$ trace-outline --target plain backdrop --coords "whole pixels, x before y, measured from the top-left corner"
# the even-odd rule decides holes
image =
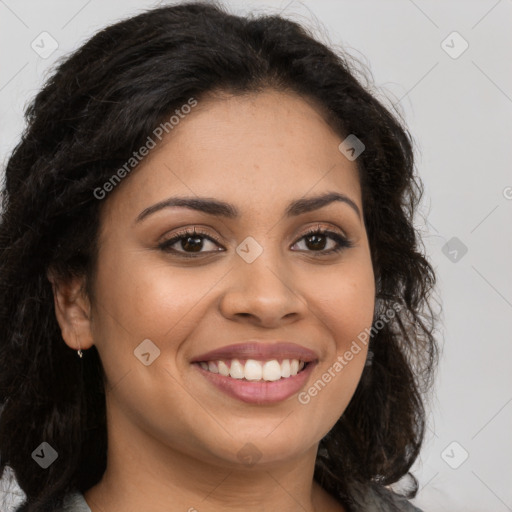
[[[427,512],[512,512],[512,371],[512,170],[512,69],[510,65],[512,34],[512,0],[446,1],[423,0],[365,1],[348,0],[282,1],[224,1],[235,14],[249,11],[281,13],[314,29],[322,41],[347,51],[370,67],[378,96],[389,106],[396,105],[402,112],[416,143],[418,171],[426,187],[421,216],[416,219],[429,257],[437,272],[443,311],[440,339],[443,349],[434,396],[429,406],[429,430],[421,457],[412,469],[421,484],[415,503]],[[146,0],[0,0],[0,161],[3,167],[24,126],[23,109],[43,83],[55,61],[78,47],[100,28],[157,4]],[[31,43],[47,31],[59,46],[50,56],[35,52]]]

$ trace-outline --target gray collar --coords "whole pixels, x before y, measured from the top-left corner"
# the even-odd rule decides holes
[[[64,504],[61,512],[92,512],[86,501],[82,493],[78,491],[74,491],[66,496]]]
[[[384,489],[375,490],[368,492],[368,488],[363,495],[359,495],[354,501],[355,511],[368,512],[389,512],[393,511],[414,512],[423,512],[406,500],[400,498]],[[85,499],[82,493],[78,491],[74,491],[66,496],[63,508],[61,512],[92,512]]]

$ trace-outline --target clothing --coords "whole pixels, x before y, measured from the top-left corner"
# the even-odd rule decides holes
[[[406,500],[395,496],[383,489],[382,491],[369,491],[363,496],[358,496],[355,501],[353,508],[354,512],[423,512]],[[82,493],[76,491],[67,495],[64,507],[59,512],[92,512],[86,501]]]
[[[92,512],[86,501],[82,493],[77,491],[70,493],[66,496],[64,505],[62,509],[57,512]]]
[[[416,507],[405,498],[394,493],[390,490],[381,486],[364,487],[362,492],[355,487],[352,488],[352,494],[353,504],[351,508],[356,512],[422,512],[422,510]]]

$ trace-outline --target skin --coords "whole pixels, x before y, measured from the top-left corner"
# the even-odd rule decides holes
[[[108,465],[102,480],[83,494],[93,512],[235,511],[341,511],[345,509],[312,480],[318,443],[344,412],[358,384],[366,358],[365,346],[308,404],[300,404],[296,395],[273,405],[248,404],[231,397],[214,388],[189,362],[193,357],[210,350],[256,337],[267,340],[287,339],[317,351],[320,360],[303,391],[308,389],[347,350],[360,332],[371,326],[374,309],[374,276],[366,231],[362,219],[347,203],[335,202],[314,211],[290,218],[284,216],[285,207],[293,200],[333,191],[345,194],[363,211],[357,167],[337,149],[342,138],[327,124],[313,103],[293,94],[268,90],[241,96],[220,95],[203,98],[195,108],[104,201],[102,207],[99,256],[92,297],[86,295],[82,278],[60,283],[53,279],[57,318],[65,341],[72,349],[97,347],[105,370],[108,436]],[[136,223],[135,218],[148,207],[174,195],[207,197],[231,203],[241,211],[239,219],[228,219],[179,207],[165,208]],[[187,226],[219,238],[219,245],[204,238],[200,256],[193,260],[159,248],[159,243]],[[304,233],[319,225],[346,236],[354,246],[322,257],[322,247],[307,242]],[[249,265],[234,249],[249,235],[263,247],[263,253]],[[133,353],[144,339],[150,339],[162,353],[147,367]],[[261,455],[251,466],[236,457],[239,450],[250,441]],[[336,246],[334,239],[326,238],[324,252]],[[181,254],[188,250],[178,241],[172,247]]]

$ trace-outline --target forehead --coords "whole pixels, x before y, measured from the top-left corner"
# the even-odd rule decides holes
[[[240,210],[264,203],[271,209],[294,199],[327,191],[337,191],[351,196],[361,209],[359,180],[356,163],[344,157],[337,147],[342,139],[325,120],[320,109],[312,101],[295,94],[268,90],[263,92],[240,95],[211,95],[199,100],[192,112],[181,118],[179,122],[145,158],[109,199],[109,209],[124,210],[142,209],[172,195],[205,196],[227,200],[238,205]]]

